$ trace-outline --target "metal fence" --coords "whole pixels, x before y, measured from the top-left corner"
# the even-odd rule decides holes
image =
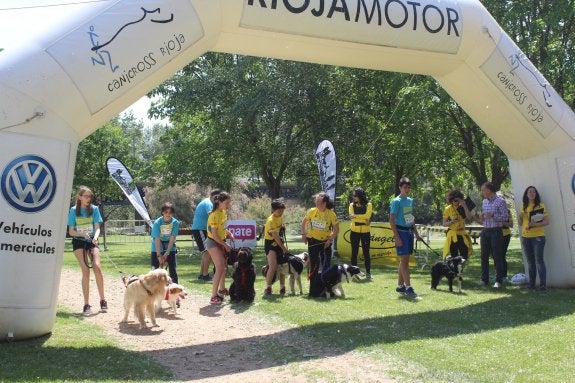
[[[105,250],[112,249],[115,245],[136,244],[151,244],[150,228],[144,220],[107,220],[103,226],[104,230],[103,238]],[[182,233],[182,229],[177,239],[178,253],[181,255],[192,255],[195,250],[195,244],[188,230]]]

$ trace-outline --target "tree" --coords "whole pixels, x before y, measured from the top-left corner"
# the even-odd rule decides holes
[[[268,187],[272,198],[279,198],[281,181],[297,173],[297,164],[305,161],[313,155],[315,141],[319,139],[321,128],[332,122],[323,100],[325,92],[321,83],[328,73],[324,67],[310,64],[243,56],[208,53],[187,66],[179,73],[156,89],[152,94],[162,96],[162,101],[154,106],[152,113],[158,116],[169,116],[174,126],[163,138],[168,145],[165,152],[155,163],[156,170],[161,170],[165,182],[169,184],[180,184],[189,182],[208,183],[224,187],[230,183],[233,175],[257,173]]]
[[[103,200],[109,199],[114,200],[123,199],[123,193],[110,176],[106,166],[106,160],[111,156],[116,157],[124,162],[131,171],[137,181],[137,173],[131,169],[141,168],[141,160],[139,160],[139,151],[142,147],[139,140],[138,132],[142,128],[141,124],[134,123],[133,118],[124,121],[114,118],[79,143],[74,173],[73,190],[74,195],[78,185],[85,185],[91,188],[96,196]]]

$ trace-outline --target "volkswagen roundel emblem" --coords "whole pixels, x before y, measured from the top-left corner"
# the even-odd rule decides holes
[[[51,202],[56,192],[56,180],[55,173],[52,167],[44,158],[34,155],[24,155],[13,160],[5,167],[2,173],[0,189],[4,198],[10,205],[18,210],[29,213],[40,211],[46,208]]]

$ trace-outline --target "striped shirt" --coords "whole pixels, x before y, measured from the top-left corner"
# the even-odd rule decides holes
[[[501,196],[495,195],[491,200],[486,198],[483,201],[482,206],[482,210],[483,224],[484,228],[492,228],[503,227],[508,220],[508,208],[506,202]],[[489,217],[485,216],[488,212]]]

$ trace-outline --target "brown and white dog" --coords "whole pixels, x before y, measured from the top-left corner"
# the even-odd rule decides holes
[[[141,329],[146,328],[146,324],[145,315],[148,315],[153,327],[157,326],[155,314],[156,314],[155,306],[155,302],[164,297],[166,289],[170,279],[167,271],[163,269],[156,269],[144,274],[140,275],[137,279],[132,282],[127,284],[124,296],[124,316],[121,322],[128,322],[129,311],[133,308],[134,312],[134,316],[138,319]]]
[[[174,283],[170,283],[166,288],[165,294],[164,298],[156,302],[156,312],[160,311],[162,303],[164,300],[168,302],[169,306],[174,314],[174,316],[178,314],[177,310],[179,301],[181,299],[185,299],[187,293],[182,285]]]

